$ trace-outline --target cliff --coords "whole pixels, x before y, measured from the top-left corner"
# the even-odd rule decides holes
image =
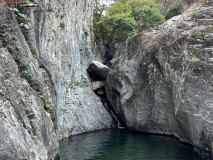
[[[88,65],[95,59],[99,59],[92,52],[94,46],[93,42],[92,23],[93,0],[46,1],[39,1],[37,7],[31,8],[18,6],[18,11],[13,9],[6,5],[0,7],[0,133],[0,159],[26,159],[35,160],[58,159],[58,141],[68,136],[112,127],[113,121],[110,115],[103,105],[100,98],[94,93],[93,89],[101,96],[105,96],[103,81],[97,82],[91,80],[87,73]],[[158,27],[143,32],[129,39],[119,49],[112,61],[112,68],[107,77],[107,81],[105,85],[106,97],[116,113],[128,129],[146,132],[173,135],[185,142],[192,144],[196,152],[205,159],[212,159],[213,145],[213,76],[213,26],[212,2],[207,1],[203,3],[196,3],[181,15],[174,17]],[[106,69],[108,74],[109,69],[96,62],[92,63]],[[22,26],[28,19],[31,27]]]
[[[93,43],[92,22],[93,0],[81,1],[77,0],[63,1],[57,0],[55,1],[39,1],[37,7],[31,8],[18,6],[19,11],[13,11],[9,10],[9,6],[5,5],[0,7],[0,116],[0,120],[1,124],[0,129],[0,159],[27,159],[38,160],[52,159],[57,156],[58,148],[58,140],[71,135],[102,129],[109,128],[112,126],[112,118],[101,102],[100,98],[93,92],[90,80],[87,74],[87,69],[94,56],[92,52]],[[19,26],[27,21],[19,13],[23,14],[29,18],[30,29]]]
[[[213,145],[213,78],[213,26],[213,2],[207,1],[204,3],[195,3],[181,15],[174,17],[158,27],[143,32],[127,40],[118,50],[112,62],[112,68],[107,78],[106,90],[107,94],[107,98],[116,113],[125,124],[128,129],[146,132],[170,135],[174,135],[182,141],[192,144],[196,152],[204,159],[212,159]]]

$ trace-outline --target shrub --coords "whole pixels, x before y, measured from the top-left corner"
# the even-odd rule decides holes
[[[61,109],[61,111],[65,111],[65,110],[67,107],[66,106],[62,106]]]
[[[166,17],[166,21],[167,20],[182,13],[181,10],[183,9],[183,5],[186,4],[181,0],[178,1],[167,11],[166,15],[165,19]]]
[[[79,86],[81,86],[81,81],[74,81],[74,85]]]

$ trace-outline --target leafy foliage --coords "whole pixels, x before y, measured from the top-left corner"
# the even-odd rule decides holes
[[[43,100],[44,96],[45,95],[40,94],[38,94],[39,98],[42,98]]]
[[[136,33],[137,32],[135,29],[137,25],[133,17],[131,17],[131,10],[129,5],[120,3],[115,3],[117,4],[113,4],[108,10],[107,14],[101,18],[101,19],[97,24],[97,26],[98,38],[102,40],[102,42],[106,45],[114,42],[115,43],[123,42],[124,41],[130,36]]]
[[[46,106],[45,110],[50,113],[51,109],[51,105],[47,103],[45,105],[45,108]]]
[[[45,104],[46,108],[50,108],[51,106],[51,105],[47,103]]]
[[[170,8],[166,14],[166,18],[167,20],[171,18],[180,14],[181,14],[182,6],[183,8],[184,2],[181,0],[178,1]]]
[[[81,81],[74,81],[74,85],[77,86],[81,86]]]
[[[154,0],[129,0],[128,3],[131,7],[132,11],[132,16],[137,22],[142,23],[141,28],[141,30],[144,29],[148,28],[163,22],[164,21],[164,17],[163,16],[158,9],[158,5],[156,4]]]
[[[18,9],[16,8],[9,8],[10,10],[16,12],[16,14],[20,16],[21,17],[23,17],[26,21],[28,23],[21,23],[20,26],[22,26],[26,28],[27,29],[31,28],[30,27],[30,25],[28,21],[31,19],[24,14],[20,13]],[[29,4],[30,2],[33,3],[31,1],[28,1]]]
[[[21,72],[23,75],[27,75],[29,72],[29,70],[25,70]]]
[[[66,106],[62,106],[61,109],[61,111],[65,111],[65,110],[67,107]]]
[[[96,37],[96,43],[102,43],[105,48],[105,52],[113,52],[115,45],[123,42],[129,37],[135,34],[144,29],[151,27],[164,21],[164,17],[159,13],[158,6],[155,2],[155,0],[116,0],[108,7],[105,5],[101,4],[96,1],[95,9],[94,14],[94,25]]]
[[[182,11],[184,7],[184,5],[187,5],[185,4],[189,5],[194,1],[192,0],[180,0],[176,1],[173,5],[168,11],[166,14],[166,18],[167,20],[182,13]]]

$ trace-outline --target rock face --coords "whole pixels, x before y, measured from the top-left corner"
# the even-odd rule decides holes
[[[55,110],[56,96],[53,84],[48,74],[44,69],[39,67],[38,61],[33,57],[21,31],[18,27],[17,21],[12,13],[8,11],[7,6],[4,7],[0,7],[0,52],[0,120],[1,124],[0,131],[1,134],[0,139],[1,144],[0,147],[0,159],[34,159],[39,160],[48,159],[52,159],[57,155],[58,149],[58,139],[56,133],[56,127],[54,123],[56,124],[56,115]],[[47,110],[46,105],[50,108]]]
[[[0,124],[1,122],[0,131],[0,159],[53,159],[57,153],[58,147],[58,142],[57,138],[51,118],[49,113],[44,110],[44,104],[35,91],[33,90],[28,82],[20,76],[17,65],[13,59],[10,53],[5,49],[1,48],[0,51]]]
[[[93,81],[92,84],[93,90],[96,90],[100,88],[104,87],[105,81]]]
[[[174,10],[172,11],[177,12],[183,13],[185,10],[189,8],[191,4],[203,1],[205,0],[156,0],[157,4],[159,4],[159,8],[160,12],[164,15],[167,15],[168,11],[173,8]],[[171,18],[170,16],[167,18]],[[180,10],[180,11],[177,10],[181,9]]]
[[[29,39],[27,44],[31,44],[33,48],[39,45],[39,51],[36,53],[39,58],[40,64],[46,68],[53,80],[57,96],[57,122],[59,139],[72,135],[84,132],[92,131],[105,128],[110,128],[111,126],[112,120],[109,114],[102,104],[99,97],[95,95],[91,87],[91,83],[88,78],[86,69],[87,69],[93,58],[92,47],[92,22],[93,0],[81,1],[77,0],[73,0],[68,3],[57,0],[58,1],[54,1],[54,5],[50,5],[44,4],[44,8],[51,11],[37,15],[40,11],[38,8],[37,13],[31,14],[32,19],[34,19],[34,26],[39,26],[43,29],[35,28],[35,35],[31,36],[26,35]],[[39,41],[34,42],[38,35],[40,34]],[[63,6],[57,10],[53,8],[56,6]],[[66,106],[66,108],[62,113],[61,108]],[[36,19],[42,20],[37,23]]]
[[[25,13],[32,19],[32,31],[24,33],[30,48],[38,48],[35,54],[39,60],[39,64],[46,69],[52,79],[57,97],[57,102],[56,106],[58,135],[59,139],[80,133],[97,130],[105,128],[111,128],[112,120],[109,114],[102,104],[100,98],[94,94],[86,71],[93,58],[92,48],[93,46],[92,22],[93,0],[82,1],[76,0],[72,0],[68,3],[65,1],[56,0],[53,4],[42,2],[40,2],[41,8],[38,7],[35,11],[30,10],[22,11]],[[60,8],[56,8],[56,6],[61,6]]]
[[[19,28],[19,24],[26,21],[22,17],[18,16],[8,9],[7,5],[0,7],[0,92],[0,119],[1,123],[0,132],[0,142],[5,145],[0,145],[0,159],[27,159],[38,160],[53,159],[57,153],[58,145],[58,140],[76,134],[91,131],[108,128],[112,127],[112,119],[110,115],[103,105],[99,97],[94,93],[86,70],[93,59],[92,46],[93,48],[92,20],[93,0],[82,1],[76,0],[64,1],[56,0],[54,3],[46,1],[40,1],[38,7],[32,8],[19,7],[19,11],[29,17],[31,26],[28,30],[23,27]]]
[[[212,60],[213,54],[213,3],[208,0],[205,4],[199,3],[195,4],[180,16],[174,17],[157,28],[145,31],[129,39],[119,50],[112,61],[112,69],[107,78],[106,94],[109,102],[121,120],[126,124],[127,128],[134,130],[156,133],[174,135],[183,141],[192,144],[199,155],[205,159],[212,159],[213,145],[213,64]]]
[[[92,62],[87,70],[90,76],[93,80],[105,80],[108,73],[110,69],[110,68],[105,65],[104,65],[101,63],[96,61],[92,61]]]
[[[179,0],[156,0],[156,2],[160,5],[160,9],[159,7],[161,13],[165,15],[169,8]]]

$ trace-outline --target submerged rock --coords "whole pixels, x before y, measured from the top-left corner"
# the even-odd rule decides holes
[[[105,65],[101,63],[96,61],[92,61],[92,62],[88,68],[87,70],[90,76],[93,80],[105,80],[108,73],[110,69],[110,68]]]
[[[207,0],[205,4],[200,3],[196,3],[180,16],[174,17],[158,27],[143,32],[131,38],[124,44],[120,48],[112,61],[112,68],[107,78],[106,95],[109,102],[114,109],[119,118],[126,123],[127,128],[134,130],[155,133],[174,135],[184,141],[192,144],[199,155],[205,159],[212,159],[213,129],[213,64],[211,60],[213,56],[213,13],[213,3]]]

